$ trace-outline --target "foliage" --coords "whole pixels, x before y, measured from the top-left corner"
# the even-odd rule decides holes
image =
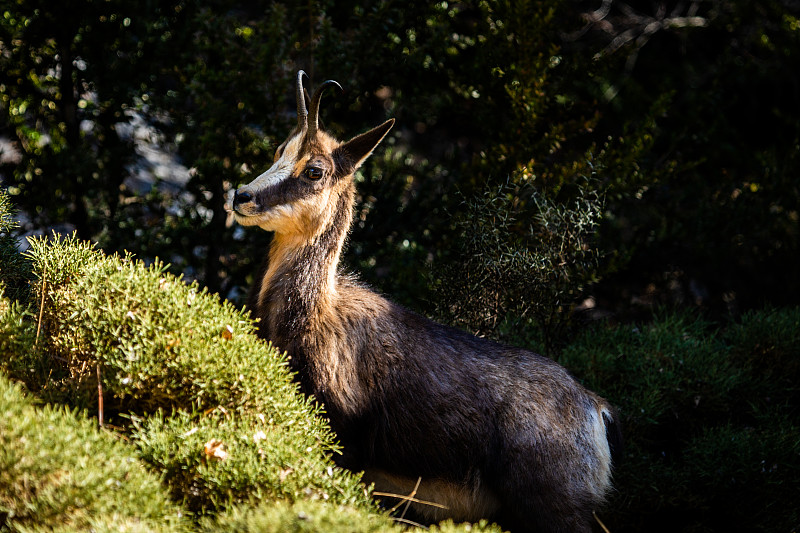
[[[24,305],[8,299],[1,289],[0,291],[0,330],[3,334],[0,338],[0,353],[2,357],[0,361],[0,370],[4,371],[13,376],[23,376],[27,374],[38,376],[49,372],[49,365],[43,364],[41,360],[31,354],[36,340],[36,331],[33,313]]]
[[[92,450],[94,439],[111,442],[106,432],[93,429],[83,413],[98,413],[98,366],[107,422],[113,421],[124,441],[110,443],[129,457],[135,456],[162,476],[154,506],[168,493],[179,508],[199,518],[193,527],[208,531],[295,530],[299,531],[384,530],[392,527],[389,517],[376,511],[358,477],[336,468],[330,460],[337,447],[318,407],[298,395],[282,357],[252,334],[252,322],[229,304],[167,273],[161,263],[146,265],[129,257],[109,256],[74,237],[33,238],[27,258],[33,279],[30,300],[0,300],[1,372],[24,382],[39,399],[69,407],[34,407],[28,399],[21,402],[30,423],[17,423],[4,404],[1,438],[30,430],[36,434],[1,448],[15,468],[0,470],[0,477],[30,464],[40,465],[21,476],[44,487],[55,480],[76,480],[74,476],[55,477],[47,472],[73,472],[81,455],[50,443],[60,435],[82,450]],[[616,492],[601,518],[614,531],[714,530],[720,527],[736,531],[792,530],[799,523],[793,496],[800,490],[795,473],[800,466],[800,430],[797,387],[800,308],[755,311],[721,329],[688,313],[662,313],[650,322],[637,325],[596,324],[565,345],[558,360],[620,408],[626,441],[625,458],[615,469]],[[62,499],[32,504],[81,510],[69,501],[92,501],[82,487],[58,492]],[[1,518],[9,521],[10,496],[19,492],[0,487]],[[30,527],[52,528],[63,520],[39,512]],[[441,524],[441,531],[497,530],[489,524],[465,526]],[[102,530],[99,514],[86,512],[79,520],[94,520]],[[43,461],[26,462],[25,458],[53,452]],[[511,340],[524,343],[525,329]],[[116,505],[104,492],[104,505]],[[73,435],[73,424],[84,429]]]
[[[669,296],[669,285],[680,284],[677,303],[697,305],[721,314],[736,313],[771,302],[776,305],[796,305],[798,285],[797,270],[789,266],[798,260],[798,153],[800,107],[793,95],[798,82],[795,70],[785,77],[786,67],[799,59],[798,7],[780,1],[754,2],[692,2],[695,14],[705,22],[703,27],[660,26],[673,29],[655,34],[641,47],[633,42],[616,53],[629,55],[626,66],[607,73],[604,80],[617,91],[602,120],[625,134],[619,142],[637,143],[628,135],[636,125],[652,120],[649,144],[635,162],[642,180],[620,180],[614,185],[621,197],[612,203],[614,218],[603,238],[607,245],[631,252],[625,283],[645,282]],[[606,44],[629,28],[620,27],[617,31],[595,33],[607,36]],[[670,8],[663,11],[664,18],[671,17]],[[621,284],[618,277],[608,283]]]
[[[400,524],[393,524],[384,516],[375,515],[365,519],[349,507],[336,507],[311,501],[292,504],[262,505],[255,507],[238,507],[218,516],[217,519],[204,521],[202,532],[233,531],[244,533],[303,533],[316,531],[333,532],[341,531],[350,533],[399,532],[407,530]],[[433,533],[453,533],[461,531],[500,533],[500,527],[485,523],[458,525],[449,520],[440,524],[430,526],[427,530]]]
[[[144,257],[168,257],[177,259],[173,272],[190,272],[213,292],[227,293],[257,269],[266,236],[250,236],[254,243],[234,242],[233,232],[226,227],[225,196],[232,189],[249,180],[271,164],[274,151],[291,128],[295,119],[287,115],[282,104],[291,88],[295,72],[286,58],[296,40],[297,12],[282,4],[266,1],[244,3],[225,0],[209,2],[187,2],[181,9],[181,23],[170,26],[169,50],[192,50],[176,62],[162,55],[155,64],[159,74],[147,87],[148,102],[169,117],[158,126],[168,140],[174,140],[176,152],[192,166],[182,196],[189,197],[176,211],[174,194],[160,201],[156,213],[148,212],[149,202],[120,210],[117,221],[122,232],[108,235],[108,244],[114,249],[128,249]],[[133,249],[125,229],[142,232]],[[197,240],[198,231],[214,237]],[[142,224],[155,216],[158,224]]]
[[[0,295],[4,292],[13,298],[22,297],[26,290],[26,281],[30,274],[28,263],[18,254],[17,243],[14,233],[18,225],[14,218],[15,214],[8,196],[5,191],[0,190]]]
[[[560,360],[584,379],[587,386],[623,404],[636,408],[626,413],[625,426],[627,430],[648,440],[657,440],[661,434],[676,439],[681,439],[681,432],[694,433],[706,420],[727,416],[731,394],[744,379],[742,370],[731,361],[728,349],[716,339],[708,324],[689,315],[665,316],[650,325],[613,328],[600,327],[580,337],[563,351]],[[691,426],[695,420],[699,426]]]
[[[559,360],[583,379],[586,385],[615,402],[621,408],[626,441],[625,457],[615,474],[617,492],[610,506],[609,528],[616,531],[664,531],[687,530],[775,531],[796,529],[799,518],[793,496],[800,488],[796,472],[800,465],[800,428],[796,364],[800,334],[797,308],[752,313],[718,333],[708,322],[683,314],[663,314],[651,324],[612,327],[598,326],[580,336],[566,348]]]
[[[53,236],[52,240],[32,239],[29,253],[37,280],[34,301],[44,303],[40,310],[42,334],[47,343],[38,354],[50,362],[47,376],[23,373],[20,377],[44,398],[93,409],[98,400],[96,375],[101,375],[105,420],[115,420],[116,412],[148,416],[132,434],[143,457],[165,474],[176,499],[184,498],[191,511],[211,510],[258,495],[265,498],[307,498],[322,492],[343,503],[365,505],[366,498],[355,479],[330,464],[329,454],[335,452],[334,437],[319,416],[319,408],[298,394],[283,358],[272,348],[256,338],[251,320],[230,304],[167,273],[161,263],[146,265],[129,257],[107,256],[92,246],[73,237]],[[218,439],[228,447],[230,460],[210,465],[202,458],[203,443]],[[277,477],[287,467],[295,474],[279,481]],[[175,411],[168,420],[157,411]],[[244,434],[250,446],[238,446]],[[258,445],[255,435],[264,435],[264,442]],[[319,476],[328,466],[331,475]]]
[[[127,249],[150,260],[158,256],[211,290],[237,299],[255,270],[268,238],[263,232],[225,228],[224,194],[261,172],[293,124],[292,76],[301,67],[314,79],[339,78],[346,92],[326,99],[322,117],[338,137],[354,135],[392,115],[398,119],[395,131],[359,174],[360,203],[347,259],[367,280],[406,303],[425,308],[431,294],[419,272],[420,265],[459,262],[453,246],[459,230],[449,222],[462,200],[495,191],[510,176],[537,176],[535,186],[545,200],[571,205],[582,177],[595,172],[606,203],[598,247],[607,251],[609,274],[593,288],[599,302],[626,316],[641,303],[676,301],[728,313],[759,306],[761,302],[792,303],[797,291],[798,215],[798,113],[793,65],[800,49],[797,8],[779,0],[754,4],[705,2],[626,8],[624,3],[535,1],[398,2],[237,2],[230,0],[138,4],[76,0],[49,10],[30,0],[4,7],[0,132],[20,156],[3,157],[2,178],[35,229],[66,223],[112,252]],[[162,152],[184,168],[179,178],[166,176],[142,146],[145,129]]]
[[[280,503],[250,507],[238,507],[219,515],[212,520],[205,520],[201,531],[208,533],[216,532],[261,533],[284,533],[339,532],[356,533],[399,532],[404,529],[393,525],[387,517],[379,515],[365,517],[351,507],[330,505],[312,501],[293,504]]]
[[[50,406],[36,407],[33,400],[4,376],[0,375],[0,502],[0,529],[11,531],[36,531],[161,532],[186,530],[187,524],[180,507],[170,502],[158,476],[148,471],[132,449],[107,432],[98,431],[92,421],[73,410]]]
[[[731,348],[731,358],[736,365],[749,370],[749,375],[741,390],[741,396],[748,399],[748,404],[737,407],[755,411],[768,409],[772,406],[791,406],[795,414],[800,398],[800,342],[800,308],[782,309],[768,308],[758,312],[747,312],[736,325],[726,330],[724,339]]]
[[[329,455],[331,446],[320,439],[319,419],[302,410],[284,411],[275,405],[272,410],[261,412],[233,412],[221,407],[191,414],[184,412],[172,413],[169,417],[159,412],[140,421],[135,419],[133,435],[142,458],[163,474],[174,498],[183,502],[190,511],[208,513],[237,504],[267,501],[322,501],[334,506],[347,506],[366,517],[370,509],[365,488],[358,486],[358,478],[332,465]]]
[[[600,269],[598,263],[601,252],[593,245],[592,238],[599,223],[601,204],[597,194],[582,187],[572,206],[559,205],[543,196],[527,182],[516,185],[509,183],[475,200],[467,200],[455,222],[460,229],[458,255],[466,259],[436,274],[438,313],[449,321],[479,334],[497,334],[497,328],[516,329],[522,327],[539,333],[546,353],[551,353],[559,342],[563,342],[570,326],[572,306],[589,284],[597,280]]]
[[[119,134],[119,125],[127,123],[143,78],[149,75],[148,65],[166,28],[176,17],[181,4],[73,1],[51,5],[36,1],[3,2],[0,31],[3,53],[0,59],[0,106],[4,133],[12,139],[20,161],[9,169],[9,188],[19,207],[35,215],[41,224],[69,223],[85,237],[99,234],[120,204],[120,188],[126,175],[126,166],[133,156],[133,144]]]

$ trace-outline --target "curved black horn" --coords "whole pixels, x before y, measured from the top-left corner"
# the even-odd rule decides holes
[[[337,87],[341,92],[343,90],[340,84],[333,80],[327,80],[320,85],[315,92],[311,101],[310,108],[308,112],[311,118],[309,125],[309,134],[315,134],[319,126],[319,106],[322,94],[328,87],[333,86]]]
[[[303,70],[299,70],[297,74],[296,83],[296,101],[297,105],[298,127],[302,130],[307,124],[307,120],[308,112],[306,108],[305,93],[303,86],[303,77],[308,77]]]

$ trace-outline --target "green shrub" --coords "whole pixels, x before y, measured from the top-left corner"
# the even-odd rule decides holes
[[[58,407],[35,407],[31,399],[5,377],[0,374],[0,530],[23,531],[65,531],[130,532],[182,531],[186,526],[180,507],[171,503],[157,476],[149,472],[135,456],[134,450],[126,446],[111,434],[97,429],[95,424],[76,412]]]
[[[19,254],[13,233],[17,226],[14,216],[14,211],[5,191],[0,189],[0,370],[17,374],[25,375],[30,371],[33,360],[30,355],[35,339],[35,329],[30,312],[24,301],[27,294],[27,281],[30,274],[30,262]]]
[[[602,209],[602,200],[588,186],[580,187],[573,201],[568,205],[551,200],[534,188],[528,175],[515,176],[522,184],[509,183],[464,203],[465,213],[454,220],[459,232],[459,261],[441,269],[434,282],[438,293],[437,312],[446,321],[480,334],[508,337],[506,330],[524,329],[537,331],[545,352],[549,354],[566,339],[572,308],[587,285],[598,278],[600,251],[593,245],[593,235],[598,225]]]
[[[375,533],[379,532],[398,533],[405,531],[408,525],[400,520],[391,521],[388,517],[381,515],[364,516],[351,507],[326,505],[319,502],[306,502],[291,504],[281,502],[274,504],[266,504],[255,507],[237,507],[211,520],[206,520],[203,525],[203,532],[274,533],[308,533],[318,531],[328,533],[344,532],[351,533]],[[484,521],[476,524],[455,524],[451,521],[447,521],[429,527],[428,531],[435,533],[475,532],[500,533],[501,529]]]
[[[607,522],[612,531],[792,531],[798,527],[798,510],[794,500],[800,489],[800,423],[798,419],[797,382],[798,335],[798,308],[751,313],[721,331],[701,319],[685,314],[662,314],[648,325],[599,326],[585,332],[563,351],[560,361],[592,388],[620,407],[626,444],[624,459],[615,472],[616,491],[608,510]]]
[[[18,225],[14,218],[15,213],[5,190],[0,190],[0,291],[4,290],[11,297],[15,299],[26,296],[26,283],[29,277],[29,263],[18,253],[16,240],[13,234]]]
[[[356,476],[333,466],[328,456],[322,452],[317,418],[305,412],[266,410],[262,413],[230,411],[221,406],[208,412],[187,413],[180,411],[168,416],[158,413],[136,423],[133,436],[142,457],[158,471],[163,473],[175,499],[182,500],[191,511],[202,512],[223,508],[229,505],[257,501],[285,500],[289,501],[316,500],[358,508],[363,513],[374,509],[369,503],[367,492]]]
[[[694,432],[708,420],[727,420],[731,392],[743,380],[742,372],[731,361],[728,348],[720,342],[710,325],[687,314],[663,315],[650,324],[641,326],[627,325],[611,328],[602,327],[593,329],[578,338],[564,350],[559,360],[583,380],[589,387],[624,407],[627,431],[648,439],[658,439],[662,433],[678,440]]]
[[[778,405],[790,405],[796,410],[800,404],[800,308],[788,309],[775,309],[769,308],[763,311],[746,313],[737,324],[727,329],[722,339],[731,347],[731,355],[736,365],[749,370],[749,379],[743,384],[740,396],[747,399],[752,405],[762,408]],[[749,405],[742,405],[740,409],[747,409]]]
[[[65,369],[69,375],[64,384],[74,401],[77,393],[87,401],[93,398],[93,389],[87,390],[78,383],[102,363],[104,386],[109,394],[135,412],[149,412],[159,408],[223,407],[246,410],[263,406],[288,407],[298,401],[283,358],[273,349],[253,336],[254,326],[247,316],[228,303],[165,272],[162,263],[146,265],[129,257],[107,256],[74,237],[54,236],[51,240],[32,239],[30,251],[34,273],[39,279],[34,288],[37,304],[44,289],[43,329],[47,334],[50,350],[68,363]]]
[[[367,515],[357,509],[348,506],[332,505],[318,501],[305,501],[292,504],[280,502],[255,506],[244,506],[236,507],[211,519],[204,520],[200,531],[207,533],[225,532],[248,533],[310,533],[314,532],[337,533],[376,533],[380,532],[399,533],[404,529],[393,524],[387,516],[378,514]]]
[[[0,370],[4,371],[10,375],[23,380],[29,384],[37,383],[38,388],[43,385],[49,370],[40,358],[35,355],[34,348],[36,337],[34,315],[23,305],[5,298],[0,286]]]
[[[796,419],[779,413],[764,413],[756,419],[753,425],[720,424],[706,429],[686,446],[685,456],[672,474],[672,479],[687,478],[691,481],[685,484],[689,492],[687,499],[691,509],[699,515],[713,513],[715,530],[740,531],[795,531],[800,523],[800,511],[795,500],[800,491],[800,478],[797,473],[800,466],[800,427]],[[680,509],[690,508],[686,501],[681,503]],[[719,512],[726,509],[730,512]]]
[[[96,411],[98,403],[97,372],[101,375],[106,419],[126,424],[116,413],[133,413],[139,419],[131,436],[144,458],[163,473],[174,498],[185,502],[193,512],[210,512],[234,503],[263,498],[313,499],[323,494],[333,502],[373,508],[357,477],[332,465],[329,455],[336,452],[335,438],[321,416],[320,408],[298,393],[283,356],[253,334],[254,326],[246,314],[211,294],[164,272],[164,266],[157,262],[148,266],[129,257],[107,256],[73,237],[31,240],[30,256],[33,273],[40,279],[34,284],[35,302],[42,301],[42,335],[48,348],[39,351],[41,357],[59,368],[38,391],[42,397]],[[228,448],[224,461],[205,455],[204,444],[215,439]],[[257,444],[252,440],[255,435],[264,436]],[[292,474],[280,475],[289,468]]]

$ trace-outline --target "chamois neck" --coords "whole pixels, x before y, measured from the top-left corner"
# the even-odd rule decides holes
[[[352,221],[353,187],[351,183],[331,200],[331,209],[319,231],[309,237],[276,232],[270,246],[268,267],[261,283],[258,304],[261,316],[268,319],[270,335],[278,344],[289,341],[284,337],[291,332],[299,333],[312,321],[317,320],[334,301],[337,293],[337,277],[339,258]]]

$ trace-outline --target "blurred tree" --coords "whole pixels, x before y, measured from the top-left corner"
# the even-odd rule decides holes
[[[129,120],[125,112],[147,76],[152,52],[161,37],[159,30],[170,22],[180,9],[180,3],[148,2],[143,3],[74,1],[51,3],[23,0],[1,3],[0,42],[3,52],[0,56],[0,126],[22,156],[19,163],[3,170],[15,203],[36,219],[37,226],[68,222],[85,238],[96,236],[118,207],[120,187],[126,175],[125,166],[133,152],[131,144],[121,139],[116,126]]]
[[[183,24],[171,28],[170,53],[165,50],[159,58],[158,75],[149,91],[152,104],[170,120],[160,127],[168,137],[175,140],[178,155],[192,168],[185,192],[189,194],[177,211],[173,205],[164,204],[161,209],[165,223],[151,228],[151,236],[144,240],[149,246],[141,252],[148,256],[172,257],[182,271],[188,267],[212,291],[228,294],[234,284],[242,284],[246,273],[254,274],[263,252],[266,235],[252,231],[247,232],[248,245],[233,242],[234,230],[226,227],[225,194],[255,176],[271,164],[273,152],[295,121],[290,107],[284,105],[292,96],[292,85],[296,70],[290,56],[297,38],[297,15],[279,3],[265,2],[243,3],[223,0],[214,2],[194,2],[186,6]],[[239,229],[238,240],[245,238]]]
[[[649,284],[655,301],[668,299],[725,313],[759,306],[768,301],[779,304],[796,302],[800,285],[798,241],[800,150],[800,72],[790,66],[800,61],[800,5],[776,0],[764,2],[685,2],[631,3],[604,1],[600,10],[585,12],[585,35],[569,44],[573,48],[591,47],[601,62],[617,55],[619,66],[606,71],[601,83],[604,114],[597,129],[620,139],[610,144],[639,142],[631,132],[644,128],[646,145],[634,162],[626,158],[624,144],[606,159],[606,176],[612,188],[609,223],[605,226],[605,246],[626,250],[631,264],[603,292],[619,301],[620,288],[634,280],[641,287]]]

